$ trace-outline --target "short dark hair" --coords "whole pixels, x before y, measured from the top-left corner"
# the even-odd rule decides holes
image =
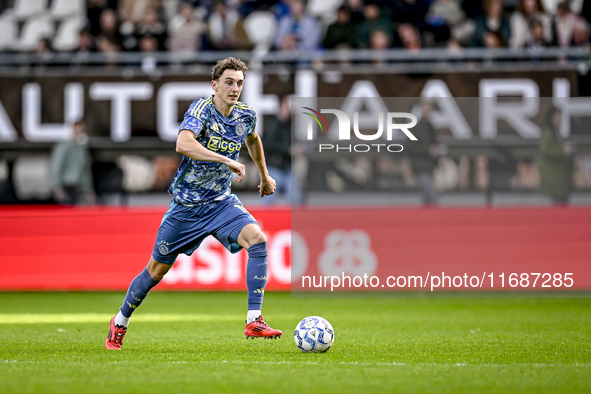
[[[345,5],[342,5],[338,8],[338,12],[345,12],[350,15],[352,11],[352,10],[349,6]]]
[[[543,27],[544,25],[541,19],[535,17],[531,19],[529,23],[529,28],[531,29],[535,27],[536,26],[541,26]]]
[[[536,5],[538,9],[538,12],[542,13],[546,13],[546,11],[544,6],[542,2],[542,0],[534,0],[536,1]],[[525,1],[521,0],[518,10],[522,15],[525,15],[526,14],[525,9]]]
[[[557,4],[557,9],[563,12],[567,13],[571,12],[571,9],[570,0],[564,0],[566,1],[562,1]]]
[[[244,77],[248,68],[247,68],[246,64],[242,61],[233,57],[228,57],[228,58],[221,60],[220,59],[212,69],[212,80],[214,81],[218,80],[225,70],[229,69],[232,70],[239,71],[243,72]]]

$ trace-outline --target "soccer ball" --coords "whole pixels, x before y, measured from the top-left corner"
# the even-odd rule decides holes
[[[311,352],[326,352],[334,344],[335,334],[332,325],[324,318],[317,316],[311,316],[303,319],[296,327],[294,334],[294,339],[296,344],[301,351],[306,353]]]

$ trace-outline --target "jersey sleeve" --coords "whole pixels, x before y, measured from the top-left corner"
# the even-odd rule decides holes
[[[191,105],[185,114],[183,121],[179,128],[179,132],[182,130],[189,130],[193,132],[197,138],[198,138],[203,129],[203,128],[207,121],[208,117],[207,102],[198,101],[193,105]]]
[[[253,111],[252,115],[250,120],[251,120],[247,134],[248,135],[252,135],[256,130],[257,116],[255,112]]]

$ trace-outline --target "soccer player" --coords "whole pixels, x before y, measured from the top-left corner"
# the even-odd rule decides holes
[[[119,312],[110,322],[109,332],[105,342],[106,349],[120,349],[132,314],[173,265],[179,253],[192,254],[206,236],[212,235],[233,254],[244,248],[249,252],[246,278],[248,293],[248,311],[244,333],[247,339],[253,337],[276,338],[282,335],[281,331],[273,329],[264,322],[261,309],[267,278],[267,248],[266,237],[255,220],[242,205],[238,198],[229,192],[233,174],[237,175],[236,182],[241,182],[245,175],[245,166],[237,161],[241,145],[246,144],[250,155],[256,164],[261,178],[259,189],[261,197],[275,193],[276,183],[267,173],[262,143],[256,131],[256,113],[250,106],[237,101],[243,88],[247,67],[243,61],[231,57],[217,62],[212,71],[212,87],[215,93],[210,97],[196,99],[190,106],[180,127],[175,150],[184,155],[168,192],[174,197],[162,220],[152,254],[147,267],[132,281]]]

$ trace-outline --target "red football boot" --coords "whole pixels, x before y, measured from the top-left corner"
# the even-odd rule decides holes
[[[273,338],[280,338],[282,334],[282,331],[271,328],[268,324],[264,322],[263,316],[262,315],[252,322],[247,324],[244,330],[244,334],[248,340],[250,338],[255,338],[262,337],[266,339]]]
[[[121,350],[122,346],[122,341],[126,333],[127,328],[120,325],[115,325],[114,321],[116,317],[113,317],[110,322],[110,325],[108,335],[105,341],[105,348],[109,350]]]

